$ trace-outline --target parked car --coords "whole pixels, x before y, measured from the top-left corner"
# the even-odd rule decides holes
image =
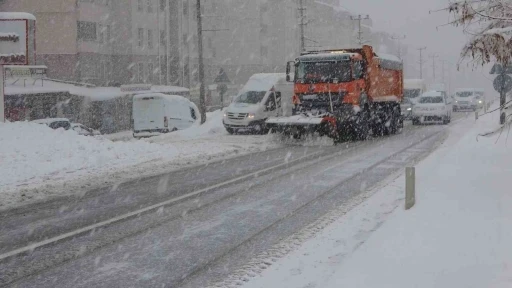
[[[447,97],[445,93],[438,91],[430,91],[422,95],[418,101],[414,106],[413,110],[412,119],[413,125],[435,123],[440,123],[447,124],[451,122],[452,110],[451,104],[451,100]]]
[[[78,133],[79,135],[90,136],[101,135],[100,131],[90,128],[82,124],[78,123],[71,123],[71,129]]]
[[[176,95],[168,95],[160,93],[151,93],[149,94],[143,94],[135,95],[133,99],[133,134],[134,138],[148,137],[160,135],[160,134],[188,128],[193,125],[196,121],[200,119],[200,114],[196,105],[184,97]]]
[[[401,106],[401,113],[404,119],[407,120],[411,119],[412,117],[412,110],[414,106],[413,104],[413,100],[412,100],[408,98],[404,98],[404,99],[400,106]]]
[[[71,123],[69,119],[65,118],[47,118],[43,119],[39,119],[31,121],[31,122],[39,124],[43,124],[53,129],[64,128],[62,129],[69,130],[71,127]]]

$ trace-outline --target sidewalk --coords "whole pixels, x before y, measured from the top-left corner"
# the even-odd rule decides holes
[[[417,184],[417,202],[414,208],[406,212],[403,207],[404,181],[403,175],[384,187],[377,190],[375,195],[306,242],[301,248],[275,263],[242,287],[246,288],[265,287],[326,287],[330,288],[355,287],[512,287],[512,184],[512,136],[508,144],[506,129],[498,140],[499,133],[489,137],[476,138],[477,134],[493,130],[498,122],[497,114],[483,116],[476,124],[471,116],[450,128],[450,136],[440,148],[416,166]]]

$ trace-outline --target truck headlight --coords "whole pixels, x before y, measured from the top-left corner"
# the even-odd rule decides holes
[[[253,113],[249,113],[247,117],[250,119],[254,118],[255,116],[255,114]]]
[[[482,104],[482,101],[480,100],[477,102],[480,104]]]

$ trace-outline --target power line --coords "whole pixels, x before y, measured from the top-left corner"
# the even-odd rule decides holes
[[[300,28],[300,52],[306,51],[305,50],[305,27],[307,24],[305,21],[305,17],[304,12],[306,9],[303,4],[303,0],[299,0],[298,5],[299,3],[299,8],[298,8],[300,20],[299,26]]]
[[[433,79],[435,83],[436,80],[436,67],[435,60],[440,57],[439,56],[438,54],[433,54],[428,57],[431,58],[432,58],[433,64]]]
[[[427,49],[427,47],[421,47],[416,50],[419,50],[420,56],[420,62],[419,60],[420,68],[420,79],[423,79],[423,64],[427,61],[423,61],[423,51]]]
[[[364,20],[368,20],[370,19],[369,15],[366,15],[364,18],[360,15],[357,16],[359,17],[354,17],[352,16],[350,17],[352,21],[357,21],[358,23],[358,41],[359,45],[363,45],[364,41],[363,40],[363,33],[361,23]]]

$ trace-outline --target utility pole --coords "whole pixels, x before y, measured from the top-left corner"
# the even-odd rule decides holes
[[[300,18],[300,24],[299,22],[300,30],[300,52],[306,51],[305,50],[305,27],[307,24],[305,21],[305,17],[304,12],[306,9],[303,4],[303,0],[299,0],[299,9],[298,7]]]
[[[362,20],[366,20],[370,19],[368,14],[364,18],[360,15],[357,16],[359,17],[355,17],[351,16],[351,20],[359,22],[358,23],[358,44],[362,46],[364,41],[363,40],[363,35],[362,26],[361,24]]]
[[[429,57],[432,58],[433,64],[433,79],[435,83],[436,77],[436,67],[435,60],[440,57],[438,56],[440,55],[434,54]]]
[[[391,39],[397,41],[397,56],[401,59],[402,59],[401,50],[401,40],[402,40],[406,39],[406,35],[402,35],[404,36],[392,36]]]
[[[423,65],[425,62],[423,60],[423,56],[422,52],[428,48],[426,47],[423,47],[416,49],[419,50],[420,56],[420,62],[419,60],[420,68],[420,79],[423,79]]]
[[[203,33],[202,25],[201,2],[201,0],[197,0],[196,8],[197,12],[197,23],[198,45],[198,73],[200,85],[200,107],[199,107],[201,115],[201,124],[205,123],[206,119],[206,110],[205,91],[204,74],[203,51],[203,46],[202,31]]]

